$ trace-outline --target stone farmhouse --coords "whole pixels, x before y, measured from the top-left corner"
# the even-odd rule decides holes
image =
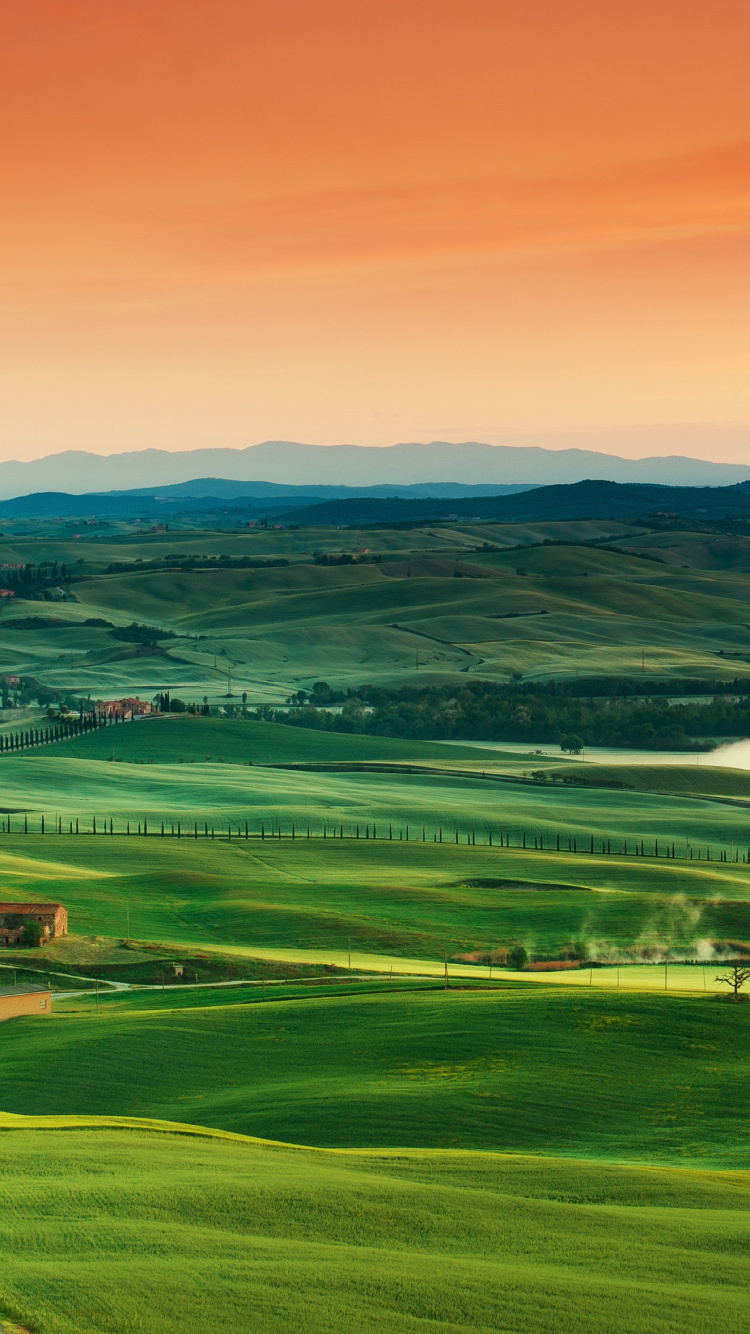
[[[0,902],[0,946],[8,946],[20,944],[24,927],[29,920],[39,921],[43,931],[42,942],[67,934],[67,909],[59,903],[35,904],[30,903]]]
[[[95,706],[97,718],[115,718],[127,720],[151,714],[154,711],[151,704],[138,698],[126,697],[128,698],[99,701]]]

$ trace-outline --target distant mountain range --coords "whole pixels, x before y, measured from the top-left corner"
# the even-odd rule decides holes
[[[251,511],[251,517],[279,514],[290,507],[313,506],[329,500],[360,498],[440,498],[442,502],[479,496],[513,494],[530,488],[507,486],[472,487],[453,483],[424,484],[413,486],[384,486],[368,488],[353,488],[342,486],[297,487],[271,483],[245,483],[225,479],[205,478],[164,487],[96,493],[39,492],[0,501],[0,517],[19,518],[49,517],[79,519],[98,517],[165,517],[176,514]]]
[[[450,508],[441,500],[361,498],[329,501],[278,515],[280,523],[314,526],[433,521],[448,518],[469,521],[473,519],[507,522],[529,522],[583,519],[635,519],[653,515],[676,515],[695,520],[750,519],[750,485],[744,484],[727,487],[699,488],[625,484],[589,480],[574,484],[541,487],[506,496],[472,497]]]
[[[313,488],[265,484],[263,496],[248,494],[254,486],[215,478],[153,490],[78,495],[56,492],[37,493],[0,502],[0,519],[67,517],[74,520],[114,517],[166,520],[176,515],[228,516],[230,525],[273,517],[284,525],[338,526],[447,520],[491,520],[507,522],[588,519],[632,519],[657,514],[707,520],[738,518],[750,519],[750,481],[723,487],[679,487],[591,480],[543,487],[474,487],[455,484],[428,484],[412,487],[380,487],[366,488],[324,487]]]
[[[321,494],[319,487],[385,488],[427,486],[434,492],[436,484],[459,484],[480,493],[481,489],[571,483],[586,479],[671,485],[722,486],[750,479],[750,465],[719,464],[675,454],[635,460],[579,448],[546,448],[535,445],[491,445],[475,442],[406,443],[388,447],[314,446],[288,441],[268,441],[241,449],[210,449],[175,452],[147,449],[107,456],[80,451],[67,451],[29,462],[0,463],[0,499],[53,490],[71,494],[133,491],[135,482],[141,494],[199,479],[215,478],[253,484],[243,495],[263,496],[262,486],[306,486]],[[669,447],[680,442],[680,432],[676,428],[659,436]],[[699,437],[707,453],[713,447],[709,430]],[[568,439],[547,434],[544,440]]]

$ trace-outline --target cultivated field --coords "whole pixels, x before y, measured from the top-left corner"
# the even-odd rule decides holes
[[[504,983],[499,989],[444,989],[438,981],[403,990],[398,981],[348,995],[345,983],[301,984],[286,999],[270,987],[221,992],[196,990],[101,996],[62,1001],[54,1023],[11,1023],[3,1033],[0,1101],[6,1111],[33,1116],[43,1102],[48,1115],[123,1115],[181,1121],[300,1144],[340,1148],[414,1147],[518,1152],[604,1161],[750,1170],[744,1108],[749,1094],[750,1037],[745,1009],[702,996],[690,997]]]
[[[531,950],[556,959],[571,944],[585,945],[595,959],[700,958],[706,940],[746,940],[750,931],[750,868],[743,864],[548,852],[510,848],[346,838],[225,840],[163,838],[158,834],[147,836],[12,835],[4,839],[0,853],[2,896],[38,900],[60,897],[66,902],[75,934],[123,938],[128,909],[133,938],[187,945],[282,950],[344,950],[349,939],[360,953],[439,961],[475,951],[486,952],[521,941]],[[65,956],[65,940],[44,949],[44,957]]]
[[[575,1312],[575,1329],[594,1334],[609,1328],[628,1334],[710,1333],[720,1324],[739,1328],[745,1303],[748,1195],[743,1174],[626,1167],[524,1157],[420,1152],[311,1153],[210,1136],[183,1136],[135,1125],[123,1130],[95,1120],[77,1129],[22,1123],[4,1131],[2,1168],[3,1303],[8,1315],[28,1319],[49,1334],[142,1334],[204,1334],[210,1327],[245,1334],[249,1326],[266,1334],[303,1328],[317,1334],[350,1327],[355,1311],[357,1328],[410,1334],[418,1328],[482,1332],[521,1328],[533,1334],[552,1334]]]
[[[656,536],[624,524],[585,522],[543,525],[434,525],[413,530],[329,531],[325,529],[267,532],[136,535],[73,541],[54,534],[0,540],[0,563],[65,561],[75,576],[69,602],[17,603],[3,607],[0,671],[30,674],[51,685],[66,688],[71,681],[95,692],[138,691],[145,696],[165,687],[215,699],[227,690],[230,666],[235,691],[247,690],[253,700],[275,700],[321,677],[336,685],[459,678],[466,673],[488,679],[566,675],[636,673],[645,661],[649,671],[669,675],[722,677],[748,673],[750,650],[750,538],[700,533]],[[165,639],[146,649],[118,641],[107,627],[84,624],[93,618],[123,627],[135,619],[164,629]],[[287,559],[285,567],[181,569],[181,558]],[[367,552],[366,562],[337,566],[314,564],[314,553],[321,547],[330,554]],[[575,545],[609,538],[615,550]],[[128,566],[123,572],[106,573],[112,564]],[[166,568],[148,569],[153,560],[166,561]],[[568,545],[538,545],[546,539]]]
[[[39,949],[0,952],[0,983],[45,978],[57,991],[52,1019],[0,1023],[0,1237],[0,1318],[42,1334],[187,1334],[294,1330],[496,1331],[709,1334],[721,1323],[740,1328],[748,1278],[750,1005],[728,1003],[721,961],[750,949],[750,776],[710,764],[600,765],[458,744],[309,730],[246,718],[169,715],[0,756],[0,900],[65,902],[72,934]],[[69,602],[19,600],[0,609],[0,670],[95,696],[169,689],[189,700],[273,702],[321,677],[335,685],[407,683],[604,673],[728,679],[749,670],[750,541],[607,524],[436,525],[415,530],[121,533],[77,539],[62,529],[0,540],[5,563],[62,559],[76,572]],[[289,561],[263,568],[182,569],[181,555]],[[136,620],[165,632],[150,644],[118,640],[114,632]],[[366,563],[316,565],[318,546],[332,553],[368,547]],[[3,733],[39,725],[43,710],[26,708],[2,721]],[[523,946],[537,971],[520,971],[507,955]]]

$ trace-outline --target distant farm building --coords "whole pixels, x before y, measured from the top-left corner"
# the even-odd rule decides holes
[[[20,945],[24,928],[29,921],[37,921],[43,930],[41,943],[67,934],[67,910],[62,904],[37,904],[6,902],[0,902],[0,946]]]
[[[129,697],[120,701],[123,706],[130,709],[133,717],[150,714],[153,710],[151,704],[138,698]]]
[[[118,718],[127,720],[152,713],[152,705],[137,698],[126,698],[104,701],[99,701],[96,705],[97,717]]]
[[[0,1022],[10,1019],[30,1015],[37,1015],[50,1017],[52,1013],[52,992],[47,988],[33,985],[20,985],[0,988]]]

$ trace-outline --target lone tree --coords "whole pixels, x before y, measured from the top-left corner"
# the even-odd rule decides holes
[[[522,970],[528,961],[528,953],[522,944],[515,944],[508,952],[508,962],[511,968],[516,971]]]
[[[734,997],[738,997],[742,988],[750,978],[750,966],[741,962],[735,962],[729,965],[729,972],[723,976],[718,976],[714,979],[733,988]]]
[[[580,754],[583,748],[583,742],[581,738],[574,734],[564,737],[561,742],[560,747],[561,751],[573,754]]]

